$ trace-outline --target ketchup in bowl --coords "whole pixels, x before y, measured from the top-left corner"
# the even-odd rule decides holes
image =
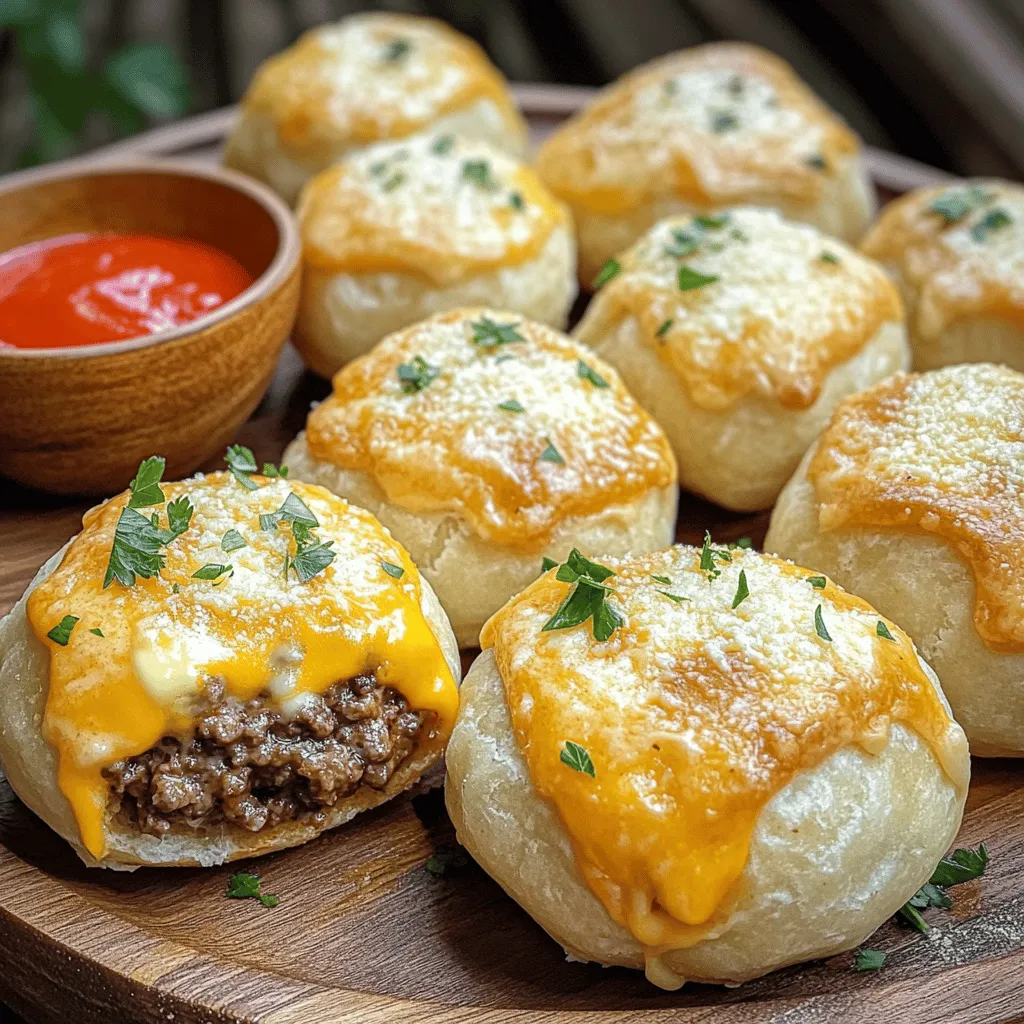
[[[192,240],[141,234],[69,234],[24,245],[0,254],[0,347],[39,349],[99,344],[153,334],[185,325],[233,299],[252,283],[253,277],[230,255],[209,245]]]

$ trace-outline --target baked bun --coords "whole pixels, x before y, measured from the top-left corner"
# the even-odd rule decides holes
[[[360,152],[314,178],[305,188],[298,210],[304,250],[303,287],[294,341],[312,368],[327,377],[387,335],[437,312],[474,304],[514,310],[532,319],[562,329],[577,291],[575,246],[569,210],[550,195],[531,169],[484,143],[439,134],[382,144]]]
[[[800,961],[834,954],[859,944],[924,884],[958,830],[968,785],[969,759],[964,733],[949,716],[935,677],[897,626],[884,622],[889,637],[878,636],[880,617],[869,605],[830,583],[817,590],[810,571],[751,551],[677,548],[589,570],[579,563],[549,572],[501,610],[482,631],[483,651],[467,675],[447,756],[446,801],[460,841],[488,873],[573,957],[646,970],[649,981],[671,990],[687,980],[735,984]],[[562,602],[595,579],[604,584],[596,618],[570,629],[551,629],[551,619]],[[606,641],[595,639],[604,604],[619,622]]]
[[[855,242],[871,222],[875,207],[873,191],[862,166],[860,141],[775,54],[743,43],[714,43],[676,52],[638,68],[601,92],[593,102],[549,138],[538,154],[537,170],[554,193],[572,207],[578,234],[581,281],[589,285],[601,266],[665,217],[709,212],[726,205],[753,203],[778,209],[788,217],[815,225],[830,234]]]
[[[290,47],[261,65],[242,99],[240,114],[227,141],[224,163],[266,182],[289,202],[294,202],[306,180],[354,150],[382,140],[402,138],[427,129],[488,141],[514,155],[525,151],[526,127],[502,76],[478,45],[446,24],[434,19],[393,13],[363,13],[312,29]]]
[[[677,457],[681,485],[727,508],[748,512],[770,506],[841,398],[907,366],[909,358],[899,295],[880,267],[810,226],[787,222],[772,210],[738,208],[718,214],[662,221],[616,262],[622,269],[600,289],[574,333],[618,369],[630,390],[666,430]]]
[[[678,493],[674,458],[662,430],[629,395],[615,371],[565,335],[510,313],[478,308],[449,311],[390,336],[335,376],[333,395],[311,412],[306,427],[283,456],[293,477],[313,481],[372,511],[408,549],[437,593],[462,647],[476,645],[483,621],[537,577],[544,557],[564,558],[573,546],[589,553],[622,554],[654,550],[672,542]]]
[[[955,715],[968,736],[973,754],[988,756],[1024,756],[1024,376],[1005,368],[973,363],[917,375],[900,374],[841,404],[831,422],[779,498],[765,543],[766,549],[822,570],[902,624],[938,674]]]
[[[1024,185],[995,180],[979,180],[926,188],[908,194],[888,205],[861,245],[864,252],[884,264],[899,287],[905,302],[914,369],[927,370],[967,362],[996,362],[1024,370]]]
[[[47,562],[0,628],[0,756],[5,776],[23,802],[72,845],[87,865],[127,869],[142,865],[211,865],[298,845],[399,793],[439,760],[458,706],[459,655],[445,613],[405,551],[371,515],[314,486],[241,474],[253,491],[224,472],[141,490],[114,498],[86,513],[81,533]]]

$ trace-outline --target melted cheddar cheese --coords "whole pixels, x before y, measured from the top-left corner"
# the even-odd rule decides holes
[[[599,291],[575,333],[580,340],[595,344],[627,317],[636,318],[642,338],[672,370],[693,403],[706,410],[723,410],[751,393],[793,409],[809,408],[818,398],[825,376],[836,366],[855,356],[886,323],[903,320],[900,295],[879,266],[812,227],[786,221],[773,211],[754,208],[736,208],[715,218],[674,218],[662,221],[620,258],[622,270]],[[682,291],[679,278],[680,268],[715,279],[701,286]]]
[[[841,404],[820,439],[807,472],[819,504],[819,523],[821,530],[869,528],[896,529],[932,534],[946,541],[969,565],[976,581],[975,626],[982,640],[994,651],[1024,653],[1024,374],[982,363],[946,368],[920,375],[898,374]]]
[[[555,228],[571,228],[568,209],[554,200],[532,170],[483,143],[458,140],[449,135],[422,135],[400,142],[383,144],[363,150],[313,179],[304,191],[298,212],[306,265],[320,271],[358,273],[412,272],[440,286],[451,286],[467,277],[526,262],[539,254]]]
[[[336,682],[369,672],[404,695],[413,709],[434,713],[425,745],[444,745],[459,704],[456,685],[438,642],[421,609],[419,575],[405,551],[370,514],[313,485],[254,477],[260,488],[249,492],[225,473],[162,485],[167,501],[187,493],[196,508],[189,529],[165,546],[166,563],[158,577],[102,588],[116,525],[128,499],[125,493],[91,510],[56,570],[30,594],[27,610],[31,628],[50,651],[50,680],[42,730],[59,757],[58,783],[76,815],[84,845],[97,859],[104,855],[109,790],[101,772],[114,762],[143,753],[168,734],[188,739],[203,702],[204,679],[221,678],[227,694],[244,700],[263,695],[286,715],[300,707],[305,693],[321,693]],[[286,555],[295,553],[290,529],[261,530],[259,515],[279,510],[290,491],[298,495],[319,520],[316,539],[334,542],[334,562],[305,583],[284,572]],[[80,618],[66,647],[54,643],[46,634],[67,614]],[[213,582],[192,576],[207,563],[232,565],[233,573]],[[229,529],[240,531],[247,545],[226,555],[220,544]],[[406,570],[397,580],[381,567],[385,560]],[[158,514],[166,527],[163,506],[139,510]]]
[[[695,548],[678,546],[638,559],[607,562],[617,574],[605,581],[615,589],[606,598],[625,621],[605,643],[594,641],[589,623],[569,630],[540,631],[570,589],[550,571],[496,614],[482,631],[482,647],[492,647],[504,683],[514,731],[536,791],[555,807],[569,836],[581,875],[612,917],[632,933],[655,968],[660,953],[694,944],[729,914],[739,890],[752,834],[763,807],[799,773],[820,765],[835,752],[853,743],[875,754],[886,746],[891,725],[900,722],[922,736],[957,789],[967,789],[965,739],[949,716],[904,633],[888,622],[894,641],[877,636],[878,614],[867,604],[830,583],[820,591],[807,582],[813,573],[766,555],[734,550],[729,561],[715,559],[720,576],[709,580]],[[590,754],[595,776],[574,770],[559,757],[567,740],[580,744]],[[750,595],[733,610],[741,570],[745,573]],[[832,642],[816,633],[814,617],[819,606]],[[663,596],[665,591],[686,599],[678,603]]]
[[[676,481],[675,461],[663,432],[629,395],[615,371],[563,334],[512,314],[483,309],[464,309],[441,314],[392,335],[335,375],[333,394],[310,414],[305,437],[314,458],[371,476],[391,502],[416,511],[457,513],[485,540],[527,551],[543,549],[556,526],[568,519],[632,501]],[[475,322],[514,325],[519,339],[488,347],[473,342]],[[401,365],[412,367],[417,356],[438,372],[421,390],[408,393],[397,373]],[[581,360],[609,385],[601,388],[580,375]],[[501,407],[510,401],[520,404],[522,412]]]
[[[907,299],[914,331],[922,338],[933,338],[966,317],[982,316],[1005,320],[1024,328],[1024,186],[1006,182],[981,180],[918,190],[888,205],[879,220],[862,242],[862,251],[894,268]]]
[[[859,151],[859,141],[800,80],[784,61],[757,47],[736,43],[706,45],[670,54],[627,75],[601,93],[595,101],[552,136],[537,155],[538,172],[555,193],[575,207],[606,215],[625,214],[659,198],[671,197],[703,207],[759,200],[770,195],[798,203],[814,203],[841,163]]]
[[[386,138],[398,138],[417,132],[443,115],[462,110],[483,99],[492,100],[513,132],[525,136],[525,128],[500,74],[474,42],[437,20],[398,14],[373,13],[356,15],[307,32],[293,46],[265,62],[258,70],[242,101],[244,111],[272,120],[282,145],[300,160],[315,161],[325,147],[334,152],[341,146],[362,146]]]

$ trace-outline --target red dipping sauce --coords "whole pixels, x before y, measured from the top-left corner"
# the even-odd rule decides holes
[[[233,257],[214,247],[192,240],[140,234],[69,234],[21,246],[0,254],[0,347],[39,349],[99,344],[158,333],[187,324],[238,296],[254,279]]]

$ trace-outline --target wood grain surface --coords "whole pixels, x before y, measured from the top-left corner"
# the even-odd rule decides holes
[[[299,849],[224,869],[146,870],[128,874],[85,870],[69,848],[28,812],[0,780],[0,997],[33,1024],[139,1022],[302,1024],[448,1023],[585,1024],[691,1022],[792,1024],[950,1021],[987,1024],[1024,1020],[1024,896],[1017,881],[1024,863],[1024,794],[1014,762],[977,761],[959,845],[987,842],[992,858],[985,878],[956,888],[953,912],[927,911],[934,930],[928,939],[890,921],[869,943],[890,954],[883,970],[870,974],[853,973],[851,953],[785,970],[735,989],[694,985],[672,994],[651,987],[639,972],[567,962],[562,951],[471,861],[436,877],[424,868],[431,853],[458,851],[438,788],[404,796]],[[0,613],[14,603],[41,562],[75,532],[88,502],[69,505],[10,485],[0,485]],[[303,371],[297,355],[287,347],[262,405],[238,435],[262,459],[275,460],[303,422],[310,403],[326,395],[327,384]],[[707,527],[720,542],[746,535],[761,541],[768,515],[738,516],[683,496],[679,539],[698,542]],[[228,878],[238,867],[255,869],[281,902],[275,909],[223,897]]]

